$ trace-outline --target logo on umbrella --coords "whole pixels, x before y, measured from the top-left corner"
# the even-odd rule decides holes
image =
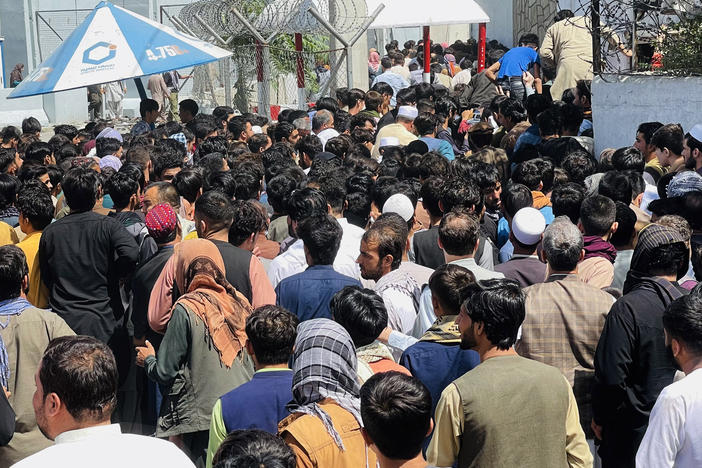
[[[83,56],[83,63],[88,64],[98,65],[112,59],[116,56],[116,50],[118,46],[102,41],[96,43],[84,51]]]

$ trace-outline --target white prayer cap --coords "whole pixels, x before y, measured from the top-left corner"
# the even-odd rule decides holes
[[[696,124],[691,128],[689,132],[690,136],[699,142],[702,142],[702,124]]]
[[[382,211],[383,214],[388,213],[395,213],[401,216],[405,221],[409,221],[414,215],[414,208],[410,199],[405,194],[394,194],[387,199],[383,206]]]
[[[531,207],[527,207],[519,210],[512,219],[511,230],[516,240],[522,244],[530,246],[538,243],[546,227],[545,219],[542,213],[536,209]]]
[[[396,137],[382,137],[380,140],[379,149],[380,147],[391,146],[400,146],[400,142],[398,138]]]
[[[400,106],[398,110],[397,117],[401,117],[413,120],[418,116],[418,111],[416,107],[410,106]]]
[[[263,132],[261,127],[259,126],[252,126],[251,128],[253,133],[256,134],[262,134]]]

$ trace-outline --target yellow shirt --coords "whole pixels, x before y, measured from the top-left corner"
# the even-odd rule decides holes
[[[11,244],[18,244],[18,237],[14,229],[8,224],[4,222],[0,222],[0,246]]]
[[[29,270],[29,291],[27,294],[27,300],[37,308],[44,309],[48,308],[48,289],[41,280],[40,269],[40,264],[38,256],[38,250],[42,231],[31,233],[25,237],[23,241],[16,244],[25,254]]]
[[[465,422],[461,398],[457,387],[452,382],[442,393],[435,411],[435,427],[433,436],[427,452],[427,460],[430,465],[440,467],[451,467],[458,457]],[[565,424],[566,448],[569,468],[588,468],[593,466],[593,459],[580,424],[578,408],[572,390],[569,390],[569,406]]]
[[[193,231],[189,233],[183,238],[184,242],[185,240],[198,239],[198,235],[196,231]]]

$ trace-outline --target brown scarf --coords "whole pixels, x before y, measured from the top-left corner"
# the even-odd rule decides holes
[[[248,300],[227,281],[224,275],[224,262],[215,244],[205,239],[195,239],[182,242],[177,246],[174,254],[176,263],[175,280],[179,291],[187,292],[178,298],[174,306],[180,304],[190,310],[203,321],[224,365],[230,367],[246,343],[245,322],[252,309]]]
[[[460,332],[457,324],[455,323],[456,315],[447,315],[438,318],[434,323],[424,334],[419,340],[422,341],[434,342],[451,345],[460,344],[461,340]]]

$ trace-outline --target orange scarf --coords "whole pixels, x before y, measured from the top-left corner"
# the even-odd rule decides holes
[[[227,281],[224,275],[224,262],[215,244],[205,239],[194,239],[182,242],[175,248],[176,263],[175,280],[179,291],[185,291],[185,294],[179,297],[174,306],[180,304],[190,310],[203,321],[224,365],[230,367],[246,343],[245,323],[252,309],[248,300]]]
[[[533,208],[540,209],[547,206],[551,206],[551,202],[549,198],[544,195],[541,191],[532,191],[533,203]]]

